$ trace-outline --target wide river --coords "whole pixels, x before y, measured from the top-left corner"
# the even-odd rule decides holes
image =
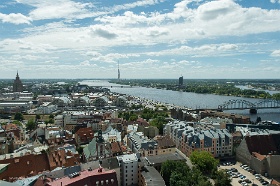
[[[241,99],[249,101],[253,103],[260,101],[260,99],[247,98],[230,96],[225,96],[209,94],[201,94],[186,92],[175,91],[158,89],[154,88],[139,87],[125,88],[121,88],[120,85],[114,84],[104,80],[87,80],[78,83],[85,84],[91,86],[105,86],[109,88],[113,92],[125,94],[139,97],[157,101],[164,103],[167,103],[194,109],[199,108],[203,108],[216,109],[220,105],[229,100]],[[249,114],[249,110],[234,110],[226,111],[224,112],[240,114],[250,116],[251,121],[255,121],[258,116],[263,120],[269,120],[273,121],[280,122],[280,109],[259,109],[257,114]],[[112,86],[112,88],[109,87]]]

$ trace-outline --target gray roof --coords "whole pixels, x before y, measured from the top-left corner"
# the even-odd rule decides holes
[[[130,139],[133,144],[134,148],[138,150],[143,149],[147,150],[151,148],[149,147],[154,147],[154,146],[156,143],[156,141],[152,140],[153,139],[149,140],[143,136],[138,135],[138,133],[136,132],[134,133],[132,133],[129,137],[129,141]]]
[[[159,172],[153,167],[151,166],[146,166],[142,168],[141,173],[143,176],[145,180],[147,186],[165,186],[165,183]]]
[[[14,183],[3,181],[4,180],[0,180],[0,185],[3,186],[21,186],[21,184],[19,183],[12,182]]]
[[[159,155],[149,156],[145,157],[145,160],[150,164],[160,164],[168,160],[178,161],[181,160],[185,160],[180,154],[176,153],[169,153],[167,154],[163,154]]]

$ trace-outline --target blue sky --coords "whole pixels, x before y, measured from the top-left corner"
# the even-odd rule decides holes
[[[280,78],[280,0],[221,0],[213,1],[191,0],[69,0],[1,0],[0,7],[0,78],[14,78],[18,69],[21,79],[39,78],[117,78],[117,72],[118,60],[120,65],[121,78],[129,79],[140,78],[177,78],[182,75],[186,78],[226,78],[230,79],[249,78]]]

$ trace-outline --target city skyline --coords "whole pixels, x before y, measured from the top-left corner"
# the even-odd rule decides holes
[[[21,79],[52,78],[80,78],[95,79],[118,78],[118,70],[122,72],[121,79],[147,79],[151,78],[168,79],[177,79],[181,74],[186,79],[268,79],[279,78],[280,66],[279,24],[280,20],[280,0],[257,0],[253,1],[231,0],[212,1],[192,0],[132,0],[115,1],[103,0],[96,1],[82,0],[46,0],[3,0],[0,5],[0,79],[13,79],[18,69]]]

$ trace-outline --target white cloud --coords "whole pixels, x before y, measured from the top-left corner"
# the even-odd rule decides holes
[[[279,3],[280,5],[280,0],[270,0],[271,3]]]
[[[280,57],[280,50],[276,50],[272,52],[271,55],[271,56],[276,57]]]
[[[153,37],[158,37],[164,35],[168,35],[169,33],[168,29],[164,28],[162,28],[155,26],[157,27],[151,27],[146,30],[148,31],[146,31],[148,36]]]
[[[198,7],[197,12],[198,16],[203,20],[208,21],[218,18],[220,16],[224,16],[232,12],[236,11],[240,7],[232,1],[230,0],[225,0],[221,1],[214,1],[208,2]]]
[[[99,25],[91,27],[91,31],[93,35],[95,35],[99,36],[103,38],[109,39],[113,39],[119,36],[114,32],[116,32],[114,28],[110,26],[104,26]]]
[[[220,44],[213,44],[205,45],[194,47],[186,46],[182,46],[175,48],[164,50],[159,51],[155,52],[149,52],[145,54],[153,56],[175,55],[190,56],[196,57],[213,56],[220,56],[229,55],[228,52],[232,53],[230,52],[233,50],[237,50],[238,49],[238,45],[234,44],[224,43]],[[236,53],[233,53],[230,55],[237,55],[239,54],[235,52]]]
[[[18,25],[21,24],[31,24],[29,23],[33,20],[31,18],[27,17],[20,13],[16,13],[4,14],[0,13],[0,21],[1,19],[3,23],[10,23]]]

